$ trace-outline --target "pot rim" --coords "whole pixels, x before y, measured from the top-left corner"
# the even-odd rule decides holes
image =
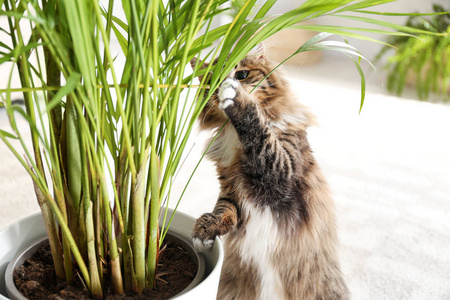
[[[29,258],[49,239],[45,236],[35,240],[17,252],[16,256],[9,263],[5,273],[5,281],[7,293],[11,299],[18,300],[28,300],[17,288],[13,279],[13,272],[25,262]],[[203,281],[205,273],[205,261],[203,256],[199,254],[191,244],[181,235],[169,229],[169,230],[165,238],[183,244],[183,249],[187,251],[189,256],[194,260],[197,266],[197,272],[191,283],[181,291],[170,299],[178,297],[192,289]]]
[[[6,290],[5,283],[5,273],[7,265],[20,249],[27,245],[32,241],[46,236],[45,226],[42,218],[42,214],[38,212],[24,217],[8,225],[0,230],[0,241],[3,241],[0,245],[0,300],[9,300]],[[220,238],[216,237],[213,247],[209,250],[197,253],[205,258],[205,275],[202,281],[185,295],[177,296],[172,299],[188,297],[188,299],[204,299],[205,295],[209,295],[208,298],[215,299],[218,288],[221,271],[224,259],[224,249],[223,243]],[[172,229],[177,228],[190,244],[193,244],[190,238],[190,229],[194,224],[196,217],[178,209],[176,211],[177,217],[173,219]],[[172,213],[173,209],[168,207],[169,213]]]

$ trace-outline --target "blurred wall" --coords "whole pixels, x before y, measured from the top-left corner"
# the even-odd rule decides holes
[[[399,0],[394,2],[374,7],[377,11],[387,12],[406,13],[420,12],[422,13],[431,12],[432,8],[432,4],[436,3],[442,5],[448,9],[450,9],[450,0]],[[382,46],[379,44],[351,39],[348,39],[351,44],[361,51],[363,55],[370,59],[372,59],[378,52]],[[380,28],[376,26],[368,24],[360,25],[362,23],[355,23],[354,21],[333,17],[321,17],[314,21],[320,24],[329,24],[347,26],[358,26],[370,28]],[[305,0],[281,0],[276,2],[276,3],[270,12],[274,14],[282,13],[297,7],[302,4]],[[407,17],[398,17],[376,16],[370,15],[384,21],[387,21],[403,25],[406,21]],[[383,40],[385,36],[378,34],[367,34],[367,36]],[[335,55],[332,53],[327,53],[327,55]]]

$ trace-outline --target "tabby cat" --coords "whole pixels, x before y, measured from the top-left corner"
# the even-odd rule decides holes
[[[264,47],[260,45],[245,57],[227,77],[206,105],[199,118],[201,129],[220,129],[228,118],[229,120],[208,151],[208,155],[216,164],[221,187],[219,197],[212,213],[206,213],[197,219],[192,234],[196,248],[205,250],[211,246],[216,236],[223,236],[225,248],[225,257],[217,300],[246,300],[259,299],[268,300],[349,299],[349,293],[341,274],[336,247],[337,243],[334,206],[325,181],[313,156],[307,138],[306,128],[314,122],[310,112],[298,102],[289,89],[287,81],[275,70],[251,93],[252,89],[275,67],[264,55]]]

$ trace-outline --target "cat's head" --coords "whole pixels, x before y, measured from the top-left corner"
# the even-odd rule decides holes
[[[268,119],[274,122],[282,122],[287,114],[291,115],[300,106],[290,90],[287,82],[279,70],[272,71],[277,65],[268,59],[265,54],[264,44],[260,44],[249,53],[237,65],[227,76],[232,77],[239,81],[246,92],[252,94],[252,97],[259,106]],[[199,117],[200,123],[204,129],[220,127],[227,120],[227,116],[218,106],[219,102],[216,91],[208,101]],[[202,68],[206,68],[209,63],[200,62]],[[190,62],[193,68],[197,62],[195,58]],[[207,77],[206,84],[209,84]],[[198,78],[202,81],[202,76]],[[212,76],[208,74],[205,76]]]

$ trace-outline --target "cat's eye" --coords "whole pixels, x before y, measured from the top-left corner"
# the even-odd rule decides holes
[[[235,73],[235,78],[239,80],[243,80],[247,78],[249,73],[249,71],[247,70],[240,70]]]

